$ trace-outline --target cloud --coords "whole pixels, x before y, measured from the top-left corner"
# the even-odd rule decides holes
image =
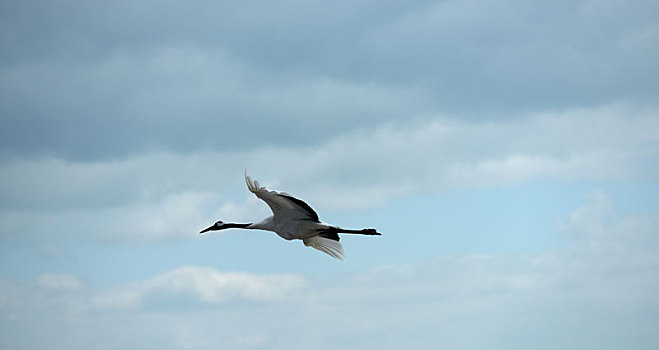
[[[3,4],[0,16],[0,241],[8,251],[6,269],[15,280],[0,279],[0,348],[217,348],[217,343],[229,348],[395,349],[432,346],[451,348],[657,348],[657,215],[622,213],[604,191],[596,191],[556,228],[567,245],[536,254],[444,256],[357,272],[325,273],[305,264],[308,275],[238,273],[199,266],[148,266],[147,257],[133,263],[139,281],[95,287],[65,269],[75,263],[95,268],[85,257],[99,250],[113,257],[128,245],[140,253],[188,241],[215,219],[250,221],[268,214],[268,208],[244,189],[242,168],[270,188],[287,191],[309,202],[319,213],[360,215],[372,208],[428,195],[546,181],[581,186],[656,182],[659,146],[657,108],[657,2],[589,1],[530,2],[465,0],[394,2],[365,0],[348,3],[179,2],[123,1],[101,2],[60,1],[56,4],[30,0]],[[409,243],[408,258],[420,251]]]
[[[181,303],[185,306],[189,307],[196,304],[208,306],[213,305],[227,305],[241,301],[262,302],[270,302],[289,299],[302,292],[305,287],[305,281],[300,277],[292,275],[259,275],[244,273],[222,273],[213,268],[189,266],[184,266],[145,281],[126,286],[119,289],[95,295],[92,299],[92,304],[96,307],[109,310],[122,309],[131,309],[147,307],[152,308],[164,308]]]
[[[610,219],[607,218],[613,213],[611,200],[600,190],[596,190],[590,194],[586,204],[585,204],[570,214],[567,223],[563,224],[563,230],[580,235],[587,235],[592,237],[603,236],[608,233],[608,226]]]
[[[657,218],[649,215],[631,215],[621,218],[617,217],[612,200],[602,190],[595,190],[588,197],[585,203],[570,214],[567,220],[560,224],[561,231],[568,237],[580,243],[579,248],[598,254],[634,255],[632,251],[640,254],[636,257],[644,260],[645,256],[654,250],[650,247],[655,246],[659,238],[657,234],[659,230]]]
[[[224,327],[223,323],[232,321],[228,317],[235,316],[235,309],[253,309],[258,311],[296,296],[305,290],[306,282],[302,277],[284,274],[263,275],[233,272],[224,273],[210,267],[183,266],[147,280],[97,291],[70,275],[45,274],[37,278],[36,283],[21,283],[0,279],[0,334],[2,347],[38,348],[45,345],[55,350],[73,346],[85,346],[97,349],[111,347],[138,349],[147,344],[162,344],[166,348],[206,348],[211,345],[206,338],[207,327],[214,324],[221,338],[211,337],[215,345],[224,337],[224,344],[236,348],[256,346],[270,340],[263,333],[231,335],[233,327]],[[208,311],[218,319],[214,322],[203,315]],[[193,317],[178,316],[166,321],[171,316],[180,312]],[[192,319],[202,316],[196,325]],[[235,322],[242,322],[236,316]]]
[[[143,52],[118,52],[90,65],[62,67],[62,62],[28,62],[5,68],[6,83],[0,87],[6,92],[2,107],[5,112],[2,146],[5,156],[34,156],[45,155],[80,160],[114,159],[150,151],[197,152],[207,150],[240,150],[272,144],[291,145],[309,145],[355,127],[362,127],[422,110],[429,97],[420,89],[365,82],[343,81],[324,76],[298,77],[279,76],[270,72],[262,72],[221,49],[204,49],[174,46]],[[26,83],[39,80],[39,84]]]
[[[615,104],[592,109],[581,108],[560,113],[542,113],[501,123],[487,122],[459,122],[440,117],[414,123],[387,123],[370,129],[347,132],[317,146],[299,147],[262,147],[249,152],[156,153],[116,160],[90,163],[51,158],[8,161],[0,165],[1,224],[0,231],[6,237],[40,237],[41,227],[49,227],[65,236],[73,235],[106,240],[144,242],[187,237],[191,227],[206,226],[209,219],[251,220],[268,214],[267,208],[243,189],[242,170],[247,165],[252,174],[270,188],[287,191],[306,200],[320,211],[377,206],[410,194],[438,192],[458,188],[481,188],[541,179],[565,181],[585,181],[654,179],[657,170],[653,165],[659,151],[659,139],[653,130],[659,129],[656,109],[623,104]],[[39,222],[26,228],[24,222]]]
[[[54,348],[64,348],[73,344],[112,344],[118,347],[162,343],[164,348],[212,348],[219,342],[232,349],[259,348],[275,342],[283,347],[305,347],[361,349],[396,349],[406,344],[417,348],[429,345],[473,349],[525,349],[531,346],[542,349],[552,349],[560,345],[570,349],[587,348],[617,349],[626,346],[652,350],[659,342],[654,327],[659,306],[655,296],[659,291],[659,256],[655,246],[659,234],[657,217],[644,214],[619,215],[605,192],[595,191],[566,218],[561,230],[570,233],[566,245],[531,255],[477,255],[439,256],[411,264],[381,266],[368,271],[332,277],[223,272],[207,267],[184,266],[144,280],[95,291],[81,284],[75,277],[63,275],[43,275],[33,285],[0,280],[0,306],[4,323],[11,320],[21,332],[6,333],[7,329],[1,329],[5,345],[38,344],[38,338],[24,339],[22,335],[55,326],[60,333],[45,332]],[[616,242],[625,250],[610,244],[592,250],[593,244],[603,241]],[[52,299],[53,285],[60,291],[58,299]]]
[[[24,283],[19,283],[10,280],[0,279],[0,310],[2,314],[0,321],[5,325],[14,322],[18,324],[25,322],[29,323],[37,320],[44,312],[50,316],[62,315],[67,318],[79,316],[87,310],[86,292],[84,283],[75,276],[64,274],[45,273],[37,277],[35,281]],[[2,329],[3,334],[10,329]]]
[[[3,6],[2,43],[0,112],[3,116],[0,141],[3,157],[31,157],[43,155],[87,161],[115,159],[148,152],[186,152],[240,150],[269,146],[306,146],[324,143],[347,131],[397,120],[422,119],[440,114],[456,119],[483,120],[509,119],[529,113],[597,106],[622,101],[652,103],[657,95],[656,19],[648,14],[657,6],[651,2],[610,1],[595,7],[590,1],[539,3],[521,3],[506,1],[451,1],[377,2],[366,0],[349,5],[293,1],[276,5],[264,3],[222,4],[168,2],[155,6],[148,1],[83,4],[77,1],[64,1],[55,6],[37,1]]]
[[[369,42],[383,58],[375,66],[381,69],[392,69],[396,62],[400,68],[385,76],[422,82],[436,91],[440,104],[446,108],[459,110],[474,109],[483,111],[512,108],[516,110],[527,108],[569,106],[576,104],[598,104],[614,96],[637,97],[656,92],[656,86],[640,75],[648,72],[651,61],[631,58],[625,48],[633,41],[640,45],[634,49],[647,50],[657,39],[656,20],[642,9],[648,4],[636,7],[621,1],[610,1],[603,5],[595,5],[589,1],[560,1],[549,4],[521,3],[510,1],[469,1],[459,0],[436,2],[403,14],[394,20],[369,31]],[[630,69],[634,63],[640,65]]]
[[[166,241],[196,238],[199,230],[208,224],[211,209],[215,209],[217,201],[215,194],[184,192],[165,196],[156,201],[139,201],[123,206],[113,208],[40,211],[6,211],[0,215],[6,220],[0,226],[5,238],[12,237],[27,241],[37,242],[47,248],[49,243],[60,243],[72,239],[79,239],[118,244],[141,244]]]
[[[36,283],[40,287],[48,289],[70,291],[76,291],[82,289],[82,282],[73,276],[60,274],[46,274],[39,276]]]

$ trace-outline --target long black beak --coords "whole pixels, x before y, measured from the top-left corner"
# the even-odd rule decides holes
[[[200,234],[201,234],[208,231],[212,230],[216,227],[215,226],[211,226],[207,228],[201,231],[200,230]]]

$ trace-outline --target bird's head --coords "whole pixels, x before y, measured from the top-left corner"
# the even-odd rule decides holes
[[[227,224],[226,224],[222,221],[217,221],[211,226],[199,232],[202,233],[208,232],[207,231],[220,230],[227,228]]]

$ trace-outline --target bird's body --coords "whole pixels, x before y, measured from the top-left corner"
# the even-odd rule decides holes
[[[352,230],[342,228],[321,222],[316,212],[305,202],[286,193],[267,190],[265,187],[261,187],[257,181],[253,181],[245,171],[245,179],[249,190],[265,202],[271,209],[274,214],[257,223],[240,224],[218,221],[212,226],[200,232],[202,233],[212,230],[218,230],[232,228],[255,229],[273,231],[286,240],[298,239],[303,241],[306,246],[310,246],[324,252],[333,257],[342,260],[344,254],[343,249],[339,241],[339,233],[371,235],[381,235],[374,229]]]

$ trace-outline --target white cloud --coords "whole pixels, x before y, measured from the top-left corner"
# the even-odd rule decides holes
[[[315,201],[323,205],[330,202],[342,207],[376,205],[388,199],[416,192],[432,192],[459,187],[493,186],[541,178],[565,180],[595,180],[653,178],[657,172],[647,163],[659,155],[659,136],[649,130],[659,128],[656,108],[644,109],[624,104],[615,104],[592,109],[577,109],[556,113],[535,114],[502,122],[457,122],[443,117],[414,123],[392,123],[344,134],[323,145],[299,150],[270,150],[255,155],[253,161],[258,166],[253,173],[266,169],[280,179],[282,188],[297,188],[321,199]]]
[[[596,190],[589,195],[586,203],[570,214],[567,222],[561,226],[565,231],[579,235],[587,235],[593,237],[603,236],[609,233],[610,229],[609,225],[611,220],[609,217],[613,212],[612,201],[600,190]]]
[[[158,153],[105,162],[83,163],[56,159],[8,161],[0,166],[0,191],[3,197],[0,232],[5,236],[34,237],[43,226],[67,235],[142,242],[186,236],[191,227],[204,226],[216,219],[252,221],[268,213],[267,208],[243,189],[242,170],[248,165],[252,175],[268,186],[291,193],[305,199],[320,212],[331,209],[375,206],[412,193],[431,193],[455,188],[496,186],[541,178],[569,181],[653,179],[656,175],[654,161],[659,155],[659,120],[656,109],[621,103],[592,109],[579,109],[533,115],[504,122],[458,122],[440,118],[410,123],[389,123],[346,133],[320,145],[298,148],[275,147],[259,148],[249,152],[206,152],[195,154]],[[39,224],[25,227],[27,221]]]
[[[210,305],[218,305],[234,303],[242,301],[269,302],[289,299],[302,293],[305,287],[305,281],[300,277],[292,275],[260,275],[245,273],[223,273],[215,269],[206,267],[184,266],[142,282],[136,283],[96,295],[92,299],[92,304],[97,307],[110,310],[119,309],[132,309],[144,307],[168,308],[169,305],[176,306],[181,303],[188,307],[195,304]]]
[[[90,5],[80,2],[7,2],[0,14],[2,53],[0,92],[0,244],[28,252],[8,254],[10,276],[27,279],[28,272],[51,264],[29,261],[37,250],[57,264],[85,257],[72,242],[126,244],[189,240],[215,219],[250,221],[268,214],[268,208],[245,190],[241,171],[247,164],[255,177],[268,186],[302,197],[323,214],[337,209],[351,213],[414,194],[489,187],[547,179],[576,183],[657,180],[659,148],[657,96],[657,2],[597,1],[520,2],[467,0],[387,2],[369,0],[331,5],[298,1],[270,6],[251,2],[164,2],[155,7],[135,0]],[[211,268],[183,267],[134,283],[95,290],[73,275],[49,272],[26,282],[0,280],[0,348],[123,348],[195,349],[236,348],[391,349],[435,347],[469,349],[562,348],[657,348],[658,220],[656,214],[620,215],[604,192],[596,192],[559,225],[569,245],[537,255],[515,256],[494,255],[445,257],[348,276],[318,273],[310,277],[223,272]]]
[[[37,337],[25,340],[22,335],[56,327],[61,333],[47,332],[53,348],[63,348],[83,342],[92,348],[101,348],[101,344],[112,344],[117,347],[162,343],[164,349],[185,348],[202,349],[215,347],[219,342],[229,349],[262,348],[275,344],[287,348],[354,349],[398,349],[402,347],[457,347],[467,349],[549,349],[618,348],[654,349],[659,342],[655,327],[659,305],[659,252],[656,245],[659,229],[657,217],[642,214],[620,216],[604,192],[594,191],[584,204],[568,216],[560,228],[570,235],[567,245],[532,255],[480,255],[444,256],[402,266],[390,265],[351,275],[320,275],[306,278],[294,275],[221,272],[213,268],[186,266],[140,281],[95,292],[79,285],[72,276],[43,275],[37,288],[8,281],[0,281],[0,306],[4,322],[13,322],[24,331],[11,333],[0,328],[5,344],[38,344]],[[72,285],[76,288],[60,288],[59,299],[53,300],[50,287],[43,289],[44,282],[50,286]],[[617,242],[613,245],[592,246],[598,242]]]
[[[43,288],[55,290],[70,291],[76,291],[82,289],[82,283],[76,277],[68,275],[58,274],[45,274],[40,276],[37,280],[37,285]]]
[[[561,229],[567,237],[579,243],[578,248],[587,250],[591,253],[619,255],[629,255],[630,261],[647,258],[648,252],[652,252],[654,247],[659,241],[659,222],[656,217],[648,215],[631,215],[620,218],[616,214],[614,206],[610,198],[600,190],[595,190],[588,197],[585,203],[569,215],[568,219],[560,224]]]
[[[216,194],[187,192],[181,192],[163,196],[157,200],[142,200],[115,208],[98,209],[48,210],[43,211],[37,210],[7,211],[0,214],[4,221],[0,224],[0,232],[7,237],[16,237],[24,240],[37,242],[43,253],[50,255],[57,254],[57,250],[53,251],[54,244],[71,239],[89,239],[108,243],[137,244],[151,243],[155,241],[163,241],[196,238],[200,229],[207,226],[212,217],[206,214],[218,204]]]
[[[96,217],[95,223],[100,223],[96,229],[105,239],[123,241],[151,241],[161,239],[167,239],[189,237],[198,234],[196,228],[200,228],[209,220],[202,215],[207,211],[207,207],[217,199],[215,195],[204,193],[183,193],[169,195],[156,202],[139,203],[129,206],[107,211],[101,211]],[[92,230],[93,226],[88,228]]]

